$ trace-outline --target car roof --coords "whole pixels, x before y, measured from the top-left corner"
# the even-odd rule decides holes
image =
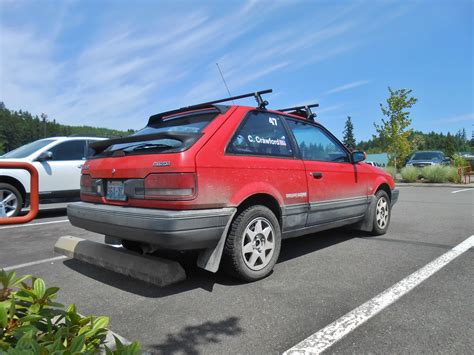
[[[98,140],[104,140],[109,138],[100,137],[82,136],[66,137],[68,136],[57,136],[55,137],[48,137],[40,139],[41,140],[64,140],[62,141],[71,140],[85,139]]]

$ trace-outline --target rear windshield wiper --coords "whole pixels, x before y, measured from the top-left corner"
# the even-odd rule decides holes
[[[172,139],[181,141],[184,146],[186,146],[193,143],[202,136],[202,133],[180,132],[162,132],[158,133],[155,133],[143,135],[130,136],[126,137],[106,140],[98,141],[90,144],[89,147],[94,150],[96,155],[101,153],[109,147],[116,144],[130,143],[147,141],[151,140],[166,139]]]
[[[165,144],[160,144],[146,143],[134,147],[131,151],[145,150],[150,149],[162,149],[177,148],[180,146],[176,146]]]

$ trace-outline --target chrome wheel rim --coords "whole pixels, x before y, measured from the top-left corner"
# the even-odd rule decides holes
[[[389,211],[388,202],[386,198],[382,197],[378,200],[376,208],[376,221],[379,228],[384,229],[387,227],[388,220],[389,216]]]
[[[0,215],[3,209],[7,217],[10,217],[14,215],[16,210],[17,210],[18,204],[18,200],[16,196],[11,190],[5,189],[0,189]]]
[[[262,217],[259,217],[252,220],[247,226],[244,232],[242,240],[242,254],[245,265],[250,269],[254,271],[259,271],[266,267],[271,262],[275,247],[275,233],[272,224],[266,219]]]

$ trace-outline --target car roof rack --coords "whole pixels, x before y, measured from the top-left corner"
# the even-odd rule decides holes
[[[217,109],[221,113],[225,113],[229,107],[221,105],[215,105],[217,104],[240,99],[251,97],[255,98],[260,109],[265,109],[268,104],[268,101],[262,99],[262,95],[270,93],[274,90],[268,89],[250,93],[221,99],[188,106],[173,110],[157,114],[150,116],[148,124],[155,123],[162,120],[165,117],[172,116],[184,112],[188,111],[204,109],[208,108]]]
[[[311,108],[315,107],[319,107],[318,103],[314,104],[313,104],[298,106],[286,108],[275,110],[282,112],[286,112],[290,114],[305,118],[310,121],[315,121],[316,114],[312,112]]]

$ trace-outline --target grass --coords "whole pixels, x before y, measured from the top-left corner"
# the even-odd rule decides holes
[[[396,168],[391,166],[386,166],[388,167],[382,168],[391,175],[394,180],[396,179]]]
[[[458,169],[454,167],[448,166],[435,165],[422,168],[410,167],[405,167],[401,169],[401,175],[404,182],[416,182],[422,176],[425,182],[434,183],[445,183],[449,182],[456,183],[460,183],[460,178],[458,174]]]
[[[461,178],[458,174],[458,169],[454,167],[446,167],[448,168],[447,175],[447,180],[450,182],[456,183],[460,183],[461,182]]]
[[[441,183],[446,182],[448,181],[449,171],[449,167],[437,165],[432,165],[434,166],[430,166],[423,168],[422,173],[423,177],[432,183]]]
[[[420,169],[415,167],[405,167],[401,169],[401,175],[404,181],[409,182],[413,182],[417,181],[421,173]]]

